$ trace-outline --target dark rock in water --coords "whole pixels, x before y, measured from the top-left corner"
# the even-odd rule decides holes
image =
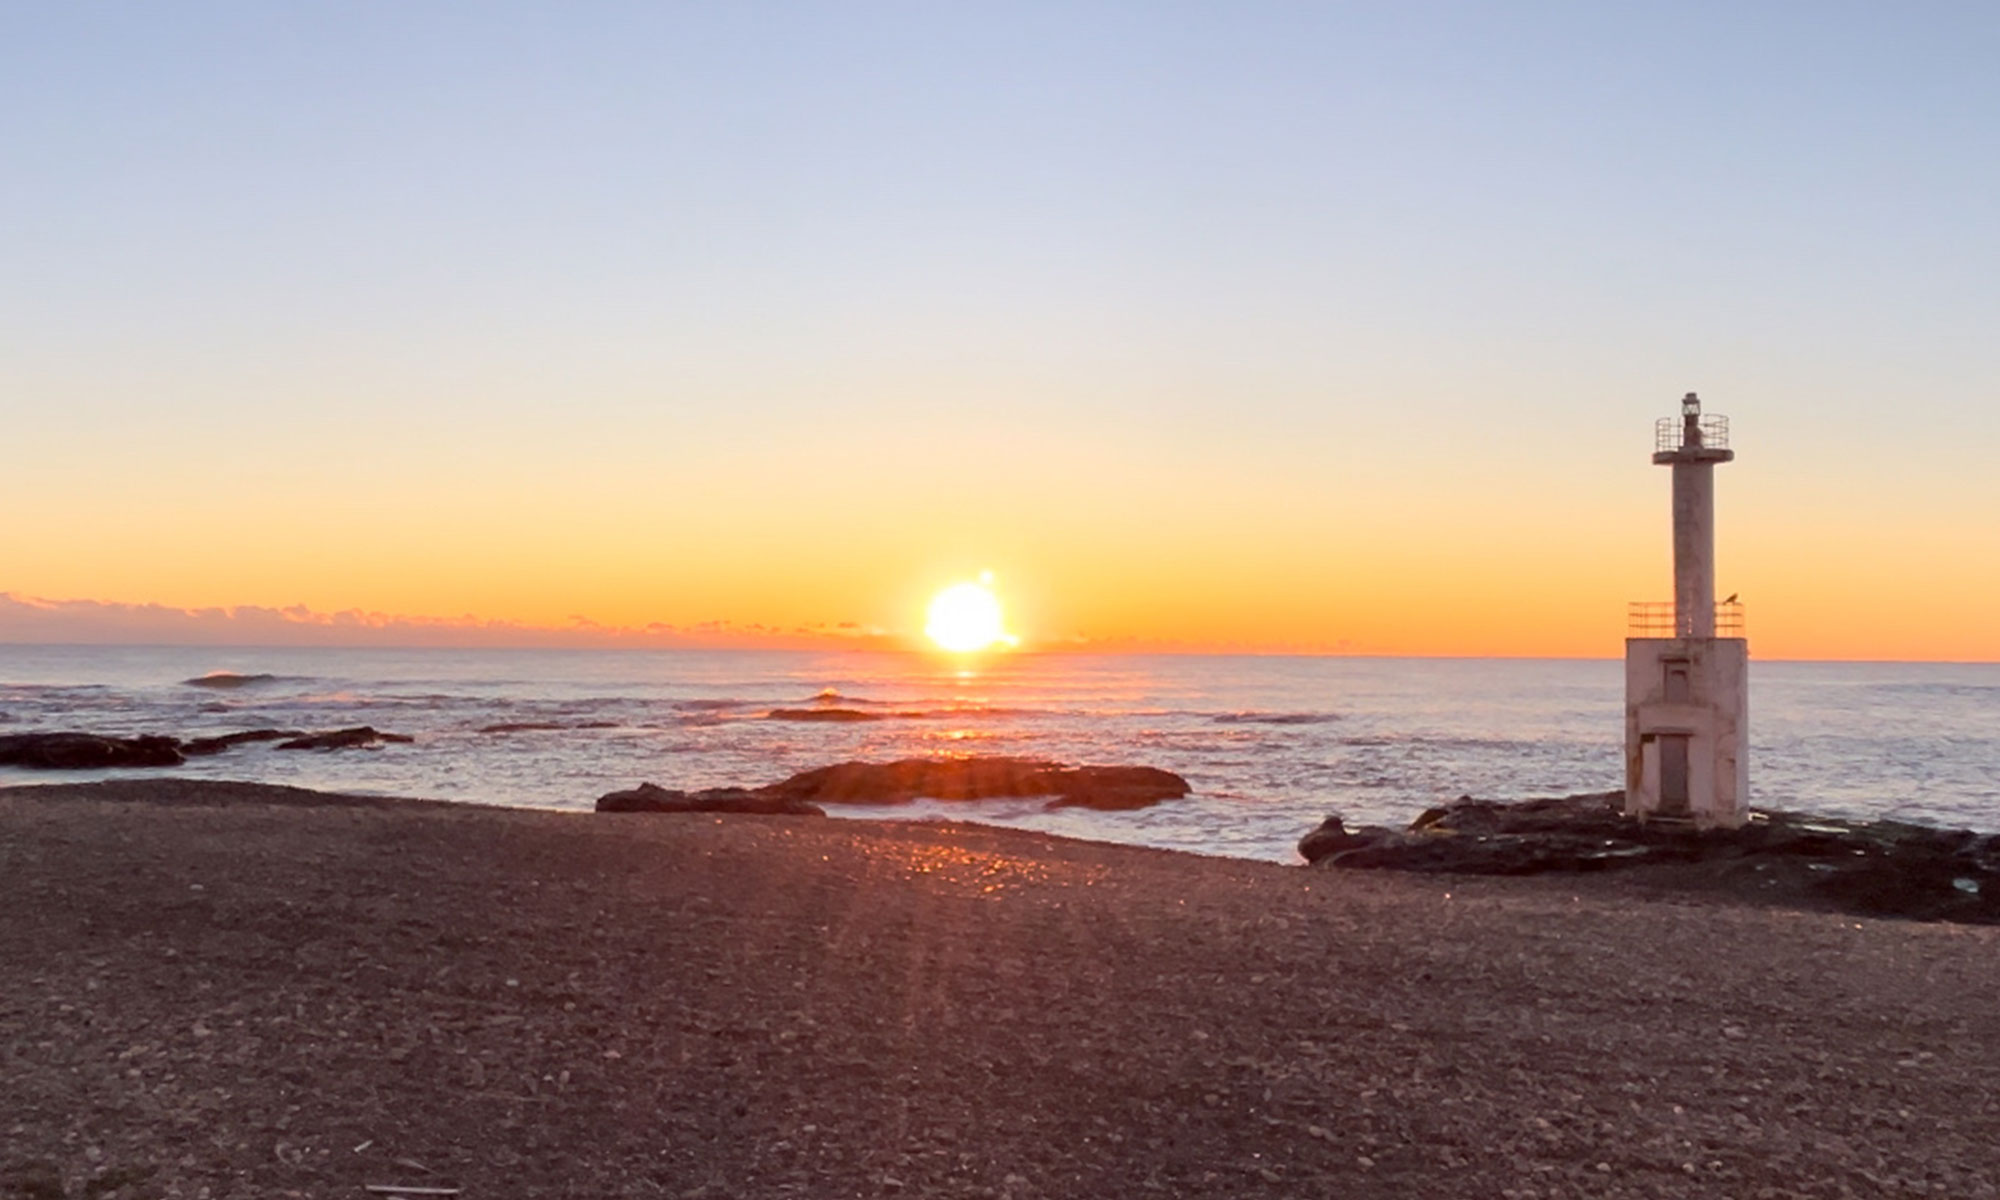
[[[180,750],[188,756],[203,756],[215,754],[241,744],[299,738],[305,736],[303,731],[266,728],[210,737],[192,739],[182,744]]]
[[[1056,789],[1056,797],[1047,808],[1081,807],[1109,811],[1144,808],[1163,800],[1182,798],[1192,790],[1182,777],[1162,769],[1140,766],[1079,766],[1054,768],[1043,776],[1041,782]]]
[[[185,761],[178,739],[162,736],[116,737],[74,732],[51,732],[0,736],[0,765],[37,769],[94,769],[120,767],[150,767],[179,765]]]
[[[370,727],[364,726],[335,731],[323,732],[296,737],[281,743],[275,748],[281,750],[328,750],[359,747],[370,747],[385,743],[409,743],[414,740],[409,736],[378,731]]]
[[[1653,867],[1665,881],[1731,888],[1767,899],[1787,898],[1871,915],[2000,923],[2000,841],[1993,836],[1892,821],[1855,822],[1795,813],[1759,811],[1741,828],[1702,830],[1684,822],[1639,820],[1622,814],[1622,793],[1601,793],[1506,804],[1465,798],[1424,812],[1404,831],[1347,831],[1335,817],[1301,839],[1299,851],[1309,862],[1336,868],[1499,875],[1587,872],[1629,867]]]
[[[650,783],[642,783],[637,789],[605,794],[596,803],[597,812],[688,813],[705,812],[825,816],[824,810],[804,801],[768,794],[762,790],[735,788],[720,788],[689,792],[662,788]]]
[[[639,790],[609,794],[598,801],[598,811],[822,812],[821,804],[901,804],[924,798],[949,801],[1012,797],[1050,797],[1047,808],[1086,807],[1107,810],[1133,809],[1189,794],[1187,781],[1172,773],[1148,767],[1075,767],[1041,760],[987,757],[959,759],[909,759],[888,763],[846,762],[799,773],[782,781],[754,789],[726,788],[689,793],[643,785]]]
[[[1080,806],[1111,810],[1137,808],[1189,794],[1189,784],[1176,774],[1148,767],[1073,767],[1042,760],[1001,757],[976,757],[961,759],[908,759],[887,763],[846,762],[803,772],[762,790],[822,804],[900,804],[923,798],[947,801],[1013,797],[1053,797],[1048,807]]]
[[[182,681],[184,685],[189,686],[219,689],[232,689],[275,682],[278,677],[267,673],[241,674],[226,672],[215,672]]]
[[[811,709],[789,708],[777,708],[766,713],[765,719],[804,722],[825,722],[834,723],[875,721],[885,719],[885,714],[874,713],[842,708],[819,708]]]

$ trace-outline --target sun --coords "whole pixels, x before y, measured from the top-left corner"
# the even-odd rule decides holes
[[[990,588],[991,573],[983,573],[979,580],[956,583],[940,591],[930,603],[925,633],[942,649],[956,653],[970,653],[1016,643],[1017,639],[1006,632],[999,601]]]

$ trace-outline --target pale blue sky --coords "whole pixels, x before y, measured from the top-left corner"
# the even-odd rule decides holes
[[[154,497],[184,522],[228,522],[244,489],[317,513],[286,487],[331,463],[394,512],[400,477],[449,457],[466,487],[603,472],[736,470],[782,495],[795,460],[773,446],[829,447],[873,502],[912,445],[1062,442],[1125,457],[1134,477],[1214,461],[1223,479],[1291,478],[1335,520],[1369,496],[1405,508],[1461,488],[1545,522],[1513,473],[1534,461],[1584,482],[1571,505],[1652,514],[1660,481],[1640,470],[1651,420],[1693,387],[1736,418],[1747,468],[1729,480],[1746,544],[1825,537],[1829,520],[1947,527],[1998,556],[2000,421],[2000,6],[1937,4],[222,5],[10,5],[0,12],[0,408],[12,437],[1,503],[112,485]],[[0,591],[84,586],[53,544],[16,529]],[[217,457],[264,464],[222,488]],[[1355,494],[1313,493],[1314,475],[1350,480]],[[72,539],[117,515],[83,506]],[[971,512],[949,477],[922,480]]]

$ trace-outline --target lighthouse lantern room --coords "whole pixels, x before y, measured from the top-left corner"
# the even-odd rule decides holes
[[[1682,402],[1680,415],[1658,421],[1653,463],[1671,467],[1675,597],[1670,603],[1633,603],[1626,647],[1626,813],[1646,819],[1686,820],[1702,827],[1735,827],[1748,816],[1748,654],[1740,606],[1734,597],[1715,603],[1714,466],[1733,460],[1726,417],[1703,414],[1698,396],[1690,392]]]

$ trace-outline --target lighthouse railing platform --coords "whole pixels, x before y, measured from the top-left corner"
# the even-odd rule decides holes
[[[1669,638],[1694,636],[1692,614],[1686,622],[1679,620],[1675,602],[1635,602],[1628,603],[1628,638]],[[1714,605],[1714,636],[1721,638],[1740,638],[1745,636],[1744,611],[1741,602],[1719,602]]]
[[[1669,454],[1681,451],[1686,443],[1686,422],[1681,417],[1668,417],[1657,420],[1655,453]],[[1702,449],[1720,450],[1729,449],[1729,424],[1727,416],[1709,413],[1698,418]]]

